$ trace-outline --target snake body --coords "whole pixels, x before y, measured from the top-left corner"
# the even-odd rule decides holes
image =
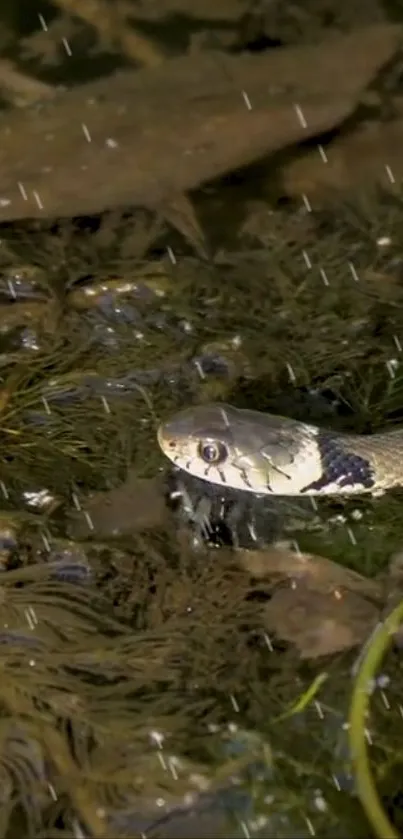
[[[160,426],[158,433],[159,445],[166,456],[178,467],[193,476],[223,487],[266,495],[270,494],[291,496],[308,495],[349,495],[361,493],[379,494],[390,488],[403,485],[403,428],[370,435],[360,435],[336,432],[311,424],[257,411],[238,409],[222,402],[185,409]]]

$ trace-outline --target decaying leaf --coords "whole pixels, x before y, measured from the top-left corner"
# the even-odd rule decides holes
[[[335,35],[313,47],[274,49],[258,55],[229,56],[215,52],[172,59],[159,67],[120,74],[62,93],[50,101],[11,114],[1,127],[0,168],[1,181],[0,220],[61,217],[98,212],[108,208],[137,204],[155,208],[169,203],[170,198],[282,148],[335,127],[353,111],[363,91],[378,70],[392,57],[399,43],[401,28],[393,26],[378,26],[356,31],[344,36]]]
[[[329,655],[364,643],[379,619],[379,609],[367,599],[354,592],[349,591],[329,593],[319,592],[304,582],[276,591],[266,608],[265,622],[269,632],[274,632],[279,637],[294,644],[303,659]]]
[[[133,472],[129,472],[126,482],[117,488],[108,492],[97,492],[86,500],[85,513],[81,510],[71,515],[69,531],[74,538],[79,539],[96,536],[102,538],[120,536],[137,531],[155,528],[161,525],[165,521],[166,511],[162,482],[158,479],[140,479]]]
[[[321,165],[317,150],[304,152],[286,164],[282,173],[282,180],[286,193],[292,195],[306,194],[324,196],[333,194],[334,190],[351,190],[356,188],[380,185],[384,188],[391,188],[403,179],[403,164],[401,150],[403,138],[403,118],[398,116],[391,121],[383,123],[378,120],[367,121],[351,130],[332,139],[324,148],[327,160],[326,165]]]
[[[380,581],[367,579],[356,572],[321,556],[298,553],[282,548],[272,548],[266,551],[253,551],[240,554],[242,564],[257,578],[265,577],[280,585],[276,587],[265,609],[265,623],[269,632],[295,645],[303,659],[329,655],[364,643],[380,617],[385,589]]]

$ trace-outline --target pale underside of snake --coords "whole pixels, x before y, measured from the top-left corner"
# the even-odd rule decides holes
[[[321,428],[315,425],[256,411],[239,409],[223,403],[216,403],[191,407],[182,411],[160,426],[158,433],[159,445],[166,456],[178,467],[193,476],[224,488],[235,489],[262,495],[303,496],[339,495],[344,496],[362,493],[380,494],[390,488],[403,485],[403,428],[370,435],[345,434]]]

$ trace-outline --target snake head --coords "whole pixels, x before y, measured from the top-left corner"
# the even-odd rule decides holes
[[[184,410],[159,427],[158,440],[163,453],[177,466],[193,476],[224,487],[262,494],[274,493],[288,495],[298,494],[300,484],[295,482],[295,474],[302,445],[301,428],[311,428],[284,418],[247,410],[240,410],[223,403],[215,403],[207,405],[195,406]]]

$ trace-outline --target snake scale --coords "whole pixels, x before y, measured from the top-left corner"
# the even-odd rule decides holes
[[[403,428],[369,435],[360,435],[336,432],[307,423],[258,411],[239,409],[223,403],[214,403],[187,408],[159,427],[158,434],[159,444],[164,454],[178,467],[193,476],[223,487],[266,495],[270,494],[288,496],[311,495],[349,495],[363,493],[379,494],[390,488],[403,485]]]

